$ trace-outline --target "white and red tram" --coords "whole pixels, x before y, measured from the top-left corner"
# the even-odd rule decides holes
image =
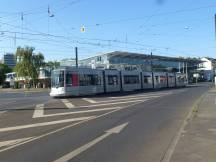
[[[104,70],[93,69],[85,68],[61,67],[52,71],[51,80],[51,90],[50,95],[54,97],[63,96],[73,96],[90,95],[95,94],[112,92],[131,91],[146,89],[173,87],[180,87],[186,85],[186,76],[183,74],[174,73],[158,72],[153,73],[153,77],[151,72],[133,71]]]

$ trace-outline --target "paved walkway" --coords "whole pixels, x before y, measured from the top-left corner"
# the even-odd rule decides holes
[[[24,89],[22,88],[18,89],[6,88],[0,88],[0,92],[12,93],[27,92],[48,92],[51,90],[48,88],[34,88],[26,89],[28,88]]]
[[[181,136],[180,140],[179,140],[171,159],[171,162],[216,162],[216,88],[212,89],[211,89],[201,101],[198,106],[198,110],[194,115],[193,119],[189,122]]]

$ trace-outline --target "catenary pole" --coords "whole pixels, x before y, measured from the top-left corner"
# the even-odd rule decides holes
[[[78,47],[75,47],[75,54],[76,64],[76,68],[78,68]]]

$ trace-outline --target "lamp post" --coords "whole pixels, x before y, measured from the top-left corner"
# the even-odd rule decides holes
[[[152,79],[152,84],[154,90],[154,79],[153,66],[152,57],[152,53],[151,51],[150,60],[151,67]]]
[[[78,68],[78,47],[75,47],[75,56],[76,64],[76,68]]]

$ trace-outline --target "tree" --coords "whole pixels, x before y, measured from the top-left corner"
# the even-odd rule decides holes
[[[4,82],[6,76],[5,75],[5,74],[10,72],[13,70],[6,65],[7,64],[1,64],[0,62],[0,84],[1,86]]]
[[[39,54],[33,55],[33,63],[37,71],[39,71],[40,67],[43,67],[45,65],[44,61],[44,57],[42,53],[37,53]]]
[[[32,80],[34,85],[35,84],[36,84],[38,76],[40,66],[43,66],[44,62],[44,57],[41,53],[37,54],[33,54],[34,48],[32,47],[28,47],[28,46],[24,48],[19,47],[17,48],[16,55],[18,62],[14,69],[18,76],[18,77],[22,77],[25,79],[25,83],[30,83],[30,80]]]
[[[216,60],[215,58],[212,62],[213,69],[216,69]]]

